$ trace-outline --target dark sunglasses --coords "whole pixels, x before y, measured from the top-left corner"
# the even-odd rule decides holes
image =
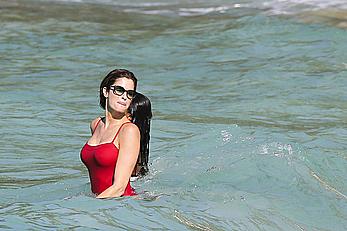
[[[133,99],[136,94],[136,91],[132,90],[126,90],[121,86],[110,86],[110,90],[112,90],[112,91],[115,95],[122,96],[126,91],[126,95],[129,100]]]

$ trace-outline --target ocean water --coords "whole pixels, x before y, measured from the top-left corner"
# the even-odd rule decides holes
[[[154,1],[72,0],[60,1],[18,0],[8,1],[0,0],[0,164],[0,229],[29,230],[266,230],[347,230],[347,18],[347,1],[300,0],[196,1]],[[139,78],[139,90],[151,99],[154,113],[150,147],[150,174],[132,183],[139,195],[135,197],[101,200],[95,199],[91,193],[87,170],[79,159],[80,150],[89,136],[89,121],[103,113],[98,104],[98,87],[102,78],[113,68],[128,68]]]

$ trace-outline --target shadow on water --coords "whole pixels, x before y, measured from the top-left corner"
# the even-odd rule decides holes
[[[262,117],[252,118],[246,120],[242,120],[237,118],[233,118],[214,116],[193,116],[182,114],[168,114],[157,112],[155,117],[159,120],[168,121],[178,121],[191,123],[212,124],[222,124],[229,125],[236,124],[240,126],[253,127],[258,127],[280,129],[286,131],[308,131],[308,132],[321,129],[326,129],[340,127],[347,127],[347,122],[341,121],[334,122],[332,121],[327,121],[323,119],[319,119],[315,120],[311,119],[299,121],[287,114],[283,112],[283,116],[277,115],[277,118]]]

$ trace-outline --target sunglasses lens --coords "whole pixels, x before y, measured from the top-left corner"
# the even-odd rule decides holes
[[[114,89],[114,93],[118,95],[120,95],[124,94],[125,90],[123,87],[119,86],[115,86]]]
[[[131,99],[135,96],[136,92],[132,90],[128,90],[130,91],[127,91],[127,95],[129,99]]]

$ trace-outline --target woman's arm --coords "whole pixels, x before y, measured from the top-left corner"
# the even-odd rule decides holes
[[[119,151],[117,163],[115,168],[114,179],[114,184],[108,188],[103,192],[96,197],[98,198],[120,197],[123,194],[131,176],[133,170],[136,164],[138,158],[140,147],[140,134],[139,130],[137,126],[131,123],[124,125],[122,130],[119,134]]]

